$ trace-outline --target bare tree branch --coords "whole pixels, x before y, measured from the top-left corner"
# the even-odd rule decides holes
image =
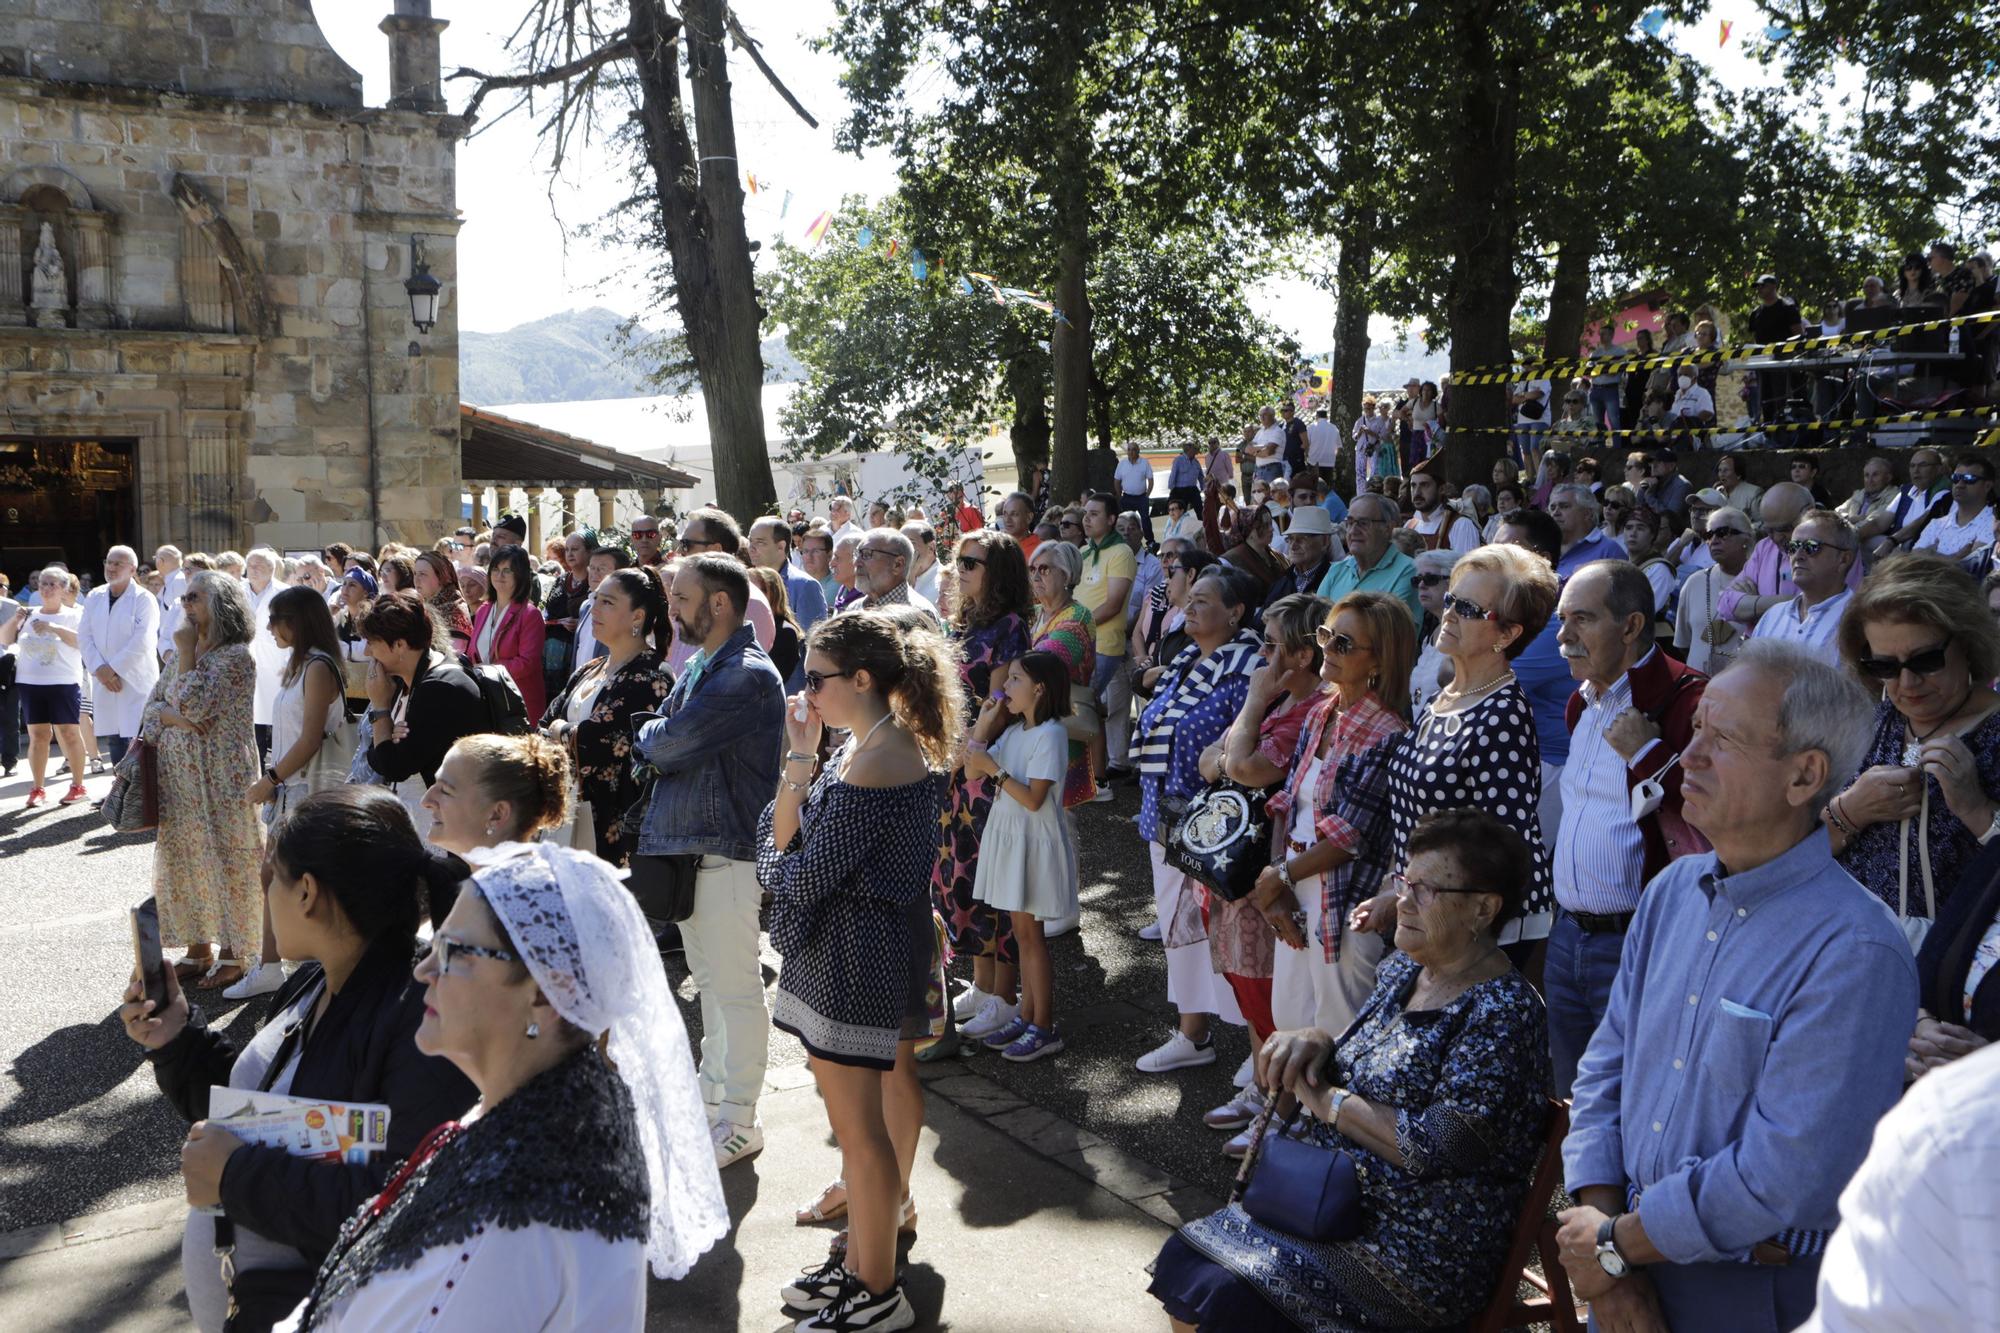
[[[745,52],[771,85],[794,111],[811,127],[817,129],[820,123],[798,100],[781,81],[760,53],[759,44],[747,34],[732,8],[726,14],[728,32],[737,47]]]
[[[444,77],[448,80],[475,79],[480,81],[462,115],[468,123],[476,121],[478,108],[485,97],[494,90],[544,87],[552,84],[567,83],[578,76],[594,72],[606,64],[634,55],[634,48],[621,31],[607,44],[584,56],[560,66],[515,75],[490,75],[464,66]]]

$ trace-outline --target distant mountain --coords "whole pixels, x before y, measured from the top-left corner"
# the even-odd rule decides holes
[[[563,402],[638,397],[658,391],[644,383],[640,366],[621,357],[623,346],[616,334],[624,318],[607,308],[597,307],[563,312],[498,333],[460,332],[460,379],[462,400],[474,404]],[[781,335],[763,342],[761,349],[766,366],[765,383],[803,381],[805,368],[791,356]]]

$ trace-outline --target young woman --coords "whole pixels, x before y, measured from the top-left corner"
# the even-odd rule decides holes
[[[1067,768],[1067,732],[1062,720],[1070,713],[1068,665],[1050,652],[1028,652],[1008,667],[1004,691],[996,691],[984,703],[965,762],[966,772],[991,779],[997,792],[983,835],[974,888],[977,900],[1009,915],[1019,957],[1021,996],[1017,1018],[984,1040],[1011,1061],[1024,1062],[1060,1052],[1065,1046],[1054,1020],[1052,964],[1043,926],[1076,911],[1078,889],[1076,850],[1058,793]]]
[[[803,638],[801,627],[789,608],[789,598],[782,578],[776,570],[752,564],[745,571],[755,586],[763,592],[770,605],[775,627],[775,631],[769,655],[782,678],[789,682],[797,669]]]
[[[489,572],[491,595],[489,603],[480,607],[473,623],[474,644],[472,657],[475,664],[503,664],[520,690],[530,719],[542,717],[546,706],[546,686],[543,664],[545,632],[541,611],[532,604],[533,573],[526,551],[517,545],[496,550]]]
[[[363,713],[368,705],[367,685],[370,661],[367,642],[361,627],[377,591],[377,585],[373,577],[358,568],[348,570],[342,577],[338,592],[338,609],[333,614],[346,709],[351,716]]]
[[[569,758],[561,747],[543,737],[484,734],[463,737],[448,750],[421,802],[431,819],[429,842],[461,856],[505,843],[531,841],[546,829],[558,827],[568,819],[571,786]]]
[[[39,574],[36,584],[43,603],[35,608],[21,607],[16,618],[16,682],[30,739],[29,761],[33,782],[25,807],[32,809],[48,801],[44,786],[52,738],[60,747],[71,772],[71,785],[59,804],[70,805],[86,796],[82,781],[85,755],[81,726],[83,664],[78,641],[81,611],[68,604],[68,572],[52,566]]]
[[[472,635],[470,616],[461,588],[457,570],[446,556],[433,551],[420,554],[413,560],[414,576],[413,589],[440,615],[451,643],[452,651],[463,654],[470,650]]]
[[[577,780],[577,798],[589,807],[578,815],[579,822],[588,817],[595,854],[616,865],[626,865],[631,850],[622,843],[621,817],[640,796],[641,787],[633,775],[634,716],[660,710],[675,681],[665,662],[667,592],[657,567],[618,569],[601,580],[590,603],[589,620],[592,637],[607,648],[606,654],[581,665],[541,719],[543,733],[569,750]]]
[[[915,1040],[927,1034],[934,940],[929,888],[947,767],[957,750],[963,727],[962,689],[948,643],[930,630],[901,628],[887,615],[859,610],[821,621],[808,641],[805,690],[786,707],[789,749],[777,798],[761,819],[758,874],[772,898],[772,942],[783,957],[773,1023],[803,1040],[843,1159],[850,1221],[848,1245],[782,1293],[787,1305],[818,1312],[797,1325],[802,1331],[907,1328],[916,1318],[896,1278],[896,1233],[922,1123],[923,1099],[914,1061]],[[818,747],[825,727],[844,729],[851,737],[816,776]],[[870,958],[871,966],[857,970],[843,960]]]

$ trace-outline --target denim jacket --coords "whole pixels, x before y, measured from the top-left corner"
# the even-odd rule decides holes
[[[767,654],[755,644],[753,630],[748,624],[740,627],[706,665],[690,689],[686,671],[659,715],[641,723],[636,734],[638,753],[660,774],[641,828],[638,852],[646,855],[709,854],[745,861],[755,861],[757,820],[776,792],[786,740],[784,721],[785,697],[782,680]]]

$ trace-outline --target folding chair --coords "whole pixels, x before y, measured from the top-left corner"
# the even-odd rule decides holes
[[[1549,1206],[1562,1179],[1561,1149],[1569,1123],[1567,1103],[1551,1100],[1543,1150],[1519,1214],[1508,1253],[1493,1295],[1485,1309],[1467,1327],[1467,1333],[1499,1333],[1537,1323],[1547,1323],[1558,1333],[1582,1333],[1585,1314],[1578,1309],[1557,1253],[1558,1223],[1549,1214]],[[1539,1250],[1543,1272],[1538,1276],[1528,1268],[1530,1254]],[[1524,1299],[1517,1295],[1523,1282],[1539,1293]]]

